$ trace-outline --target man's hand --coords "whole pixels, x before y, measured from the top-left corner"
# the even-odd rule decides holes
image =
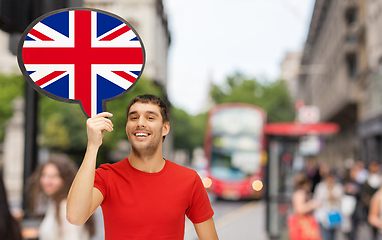
[[[110,119],[106,118],[108,117],[112,117],[114,115],[108,112],[102,112],[87,120],[87,128],[88,142],[88,146],[91,145],[98,147],[101,146],[104,133],[105,130],[109,132],[113,131],[113,125]]]

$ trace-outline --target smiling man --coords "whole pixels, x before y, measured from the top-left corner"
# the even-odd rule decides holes
[[[95,171],[96,158],[98,150],[101,145],[105,130],[110,132],[114,129],[110,118],[113,114],[106,112],[99,114],[87,121],[88,144],[86,154],[69,193],[67,205],[67,220],[76,225],[82,225],[96,209],[100,204],[103,209],[105,229],[105,240],[127,239],[142,240],[150,239],[177,240],[184,239],[185,215],[194,223],[195,229],[200,240],[218,240],[213,219],[213,212],[207,195],[200,178],[195,171],[178,165],[162,157],[162,143],[170,129],[168,106],[159,98],[153,95],[139,95],[132,100],[127,109],[127,116],[126,133],[131,145],[131,156],[113,164],[103,164]]]

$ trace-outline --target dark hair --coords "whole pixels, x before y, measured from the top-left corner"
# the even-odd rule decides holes
[[[138,102],[145,103],[151,103],[156,105],[159,106],[161,115],[162,117],[162,121],[163,123],[168,122],[170,122],[170,115],[168,105],[160,98],[154,95],[149,94],[145,94],[143,95],[139,95],[132,99],[127,108],[126,115],[127,113],[127,120],[128,122],[129,112],[132,105]],[[163,142],[164,140],[166,136],[163,136]]]
[[[51,197],[55,204],[56,208],[56,219],[60,225],[60,204],[62,200],[66,199],[73,181],[77,172],[77,168],[74,162],[67,156],[63,154],[52,154],[47,162],[39,166],[36,170],[28,180],[27,184],[27,188],[30,194],[30,207],[32,211],[36,205],[36,201],[40,199],[47,200],[48,196],[44,193],[42,187],[40,183],[40,179],[42,175],[42,172],[46,165],[51,164],[56,166],[63,181],[63,186],[53,195]],[[85,224],[86,229],[89,231],[90,236],[93,236],[95,233],[94,220],[91,216]]]
[[[5,187],[3,181],[2,174],[0,171],[0,233],[1,239],[6,240],[22,240],[21,229],[19,223],[14,219],[9,210],[9,209],[6,192]]]

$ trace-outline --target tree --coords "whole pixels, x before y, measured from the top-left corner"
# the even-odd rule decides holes
[[[251,104],[263,108],[267,113],[268,122],[277,122],[292,121],[294,118],[294,112],[293,105],[285,81],[281,80],[278,80],[274,82],[261,84],[255,79],[249,79],[239,73],[237,73],[232,76],[229,76],[225,84],[221,86],[213,85],[211,89],[210,94],[215,103],[218,104],[236,102]]]
[[[199,114],[194,116],[189,114],[183,110],[173,106],[171,109],[171,130],[173,134],[173,145],[174,149],[184,149],[188,151],[190,155],[195,148],[203,146],[206,123],[207,117],[207,113]]]
[[[13,114],[13,110],[12,101],[18,96],[22,96],[24,92],[25,81],[21,75],[0,75],[0,90],[1,88],[0,97],[0,141],[4,141],[4,129],[6,125],[7,121]]]

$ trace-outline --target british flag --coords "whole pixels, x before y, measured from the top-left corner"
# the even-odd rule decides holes
[[[106,109],[106,100],[120,96],[128,90],[140,76],[143,69],[145,55],[143,45],[138,36],[129,24],[113,15],[93,9],[69,9],[59,11],[31,24],[32,28],[28,28],[24,34],[24,42],[19,48],[19,65],[27,79],[33,86],[37,90],[41,93],[57,100],[67,102],[81,102],[84,113],[89,117],[101,112]]]

